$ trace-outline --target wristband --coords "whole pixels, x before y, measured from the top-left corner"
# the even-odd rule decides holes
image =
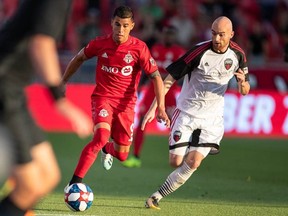
[[[52,96],[56,101],[65,97],[64,90],[64,89],[63,85],[58,85],[60,86],[48,86],[48,88]]]

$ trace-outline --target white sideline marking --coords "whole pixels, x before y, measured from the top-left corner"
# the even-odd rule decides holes
[[[72,214],[41,214],[43,213],[37,214],[36,212],[36,216],[75,216],[75,214],[71,215]],[[97,216],[95,215],[84,215],[87,216]]]

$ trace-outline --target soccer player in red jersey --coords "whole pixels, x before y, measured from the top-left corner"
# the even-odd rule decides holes
[[[153,59],[147,46],[144,42],[134,37],[130,36],[130,32],[135,25],[131,8],[125,6],[121,6],[115,9],[111,22],[112,30],[112,34],[95,38],[89,42],[87,46],[80,50],[78,54],[70,61],[63,76],[63,83],[66,83],[71,76],[76,72],[83,62],[93,57],[97,57],[96,76],[96,85],[91,97],[92,115],[94,126],[94,137],[83,149],[73,176],[69,184],[81,182],[97,157],[100,150],[102,154],[102,161],[104,169],[109,170],[112,165],[114,156],[122,162],[127,159],[133,138],[134,110],[137,98],[136,92],[138,87],[142,69],[149,77],[153,83],[158,110],[157,115],[158,120],[164,122],[169,127],[170,122],[165,110],[163,81],[157,67],[155,60]],[[112,141],[109,140],[111,136]]]
[[[185,49],[179,45],[178,45],[176,40],[177,36],[177,28],[171,25],[167,25],[163,27],[161,37],[158,43],[152,46],[151,53],[157,64],[162,77],[165,78],[168,74],[165,68],[173,62],[179,58],[185,53]],[[135,167],[139,168],[141,165],[140,155],[144,141],[144,132],[141,128],[142,121],[144,116],[148,110],[153,100],[155,95],[153,91],[153,83],[149,82],[147,85],[147,91],[144,92],[143,98],[139,105],[139,123],[135,130],[134,134],[133,153],[126,161],[122,162],[122,165],[129,168]],[[179,85],[173,85],[167,93],[165,97],[165,103],[166,111],[169,117],[171,117],[176,105],[176,95],[179,90]]]

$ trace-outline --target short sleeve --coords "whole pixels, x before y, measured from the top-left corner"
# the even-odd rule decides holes
[[[140,51],[140,63],[141,67],[145,72],[146,74],[150,74],[158,70],[158,66],[157,66],[156,62],[152,56],[146,44],[143,44],[143,46],[141,50]]]
[[[95,38],[94,40],[92,40],[88,43],[84,49],[84,54],[89,58],[91,58],[98,55],[97,42]]]

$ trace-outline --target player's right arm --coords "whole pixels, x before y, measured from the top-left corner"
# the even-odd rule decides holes
[[[70,78],[79,68],[83,63],[83,62],[87,60],[89,58],[85,55],[84,50],[84,48],[82,48],[71,60],[68,64],[65,70],[64,74],[62,78],[62,83],[65,84],[67,83]]]
[[[149,123],[155,118],[155,114],[157,107],[157,102],[155,98],[154,99],[149,109],[145,115],[141,125],[141,130],[144,130],[147,122]],[[165,79],[164,82],[164,95],[166,95],[166,94],[169,90],[176,80],[169,74]]]

